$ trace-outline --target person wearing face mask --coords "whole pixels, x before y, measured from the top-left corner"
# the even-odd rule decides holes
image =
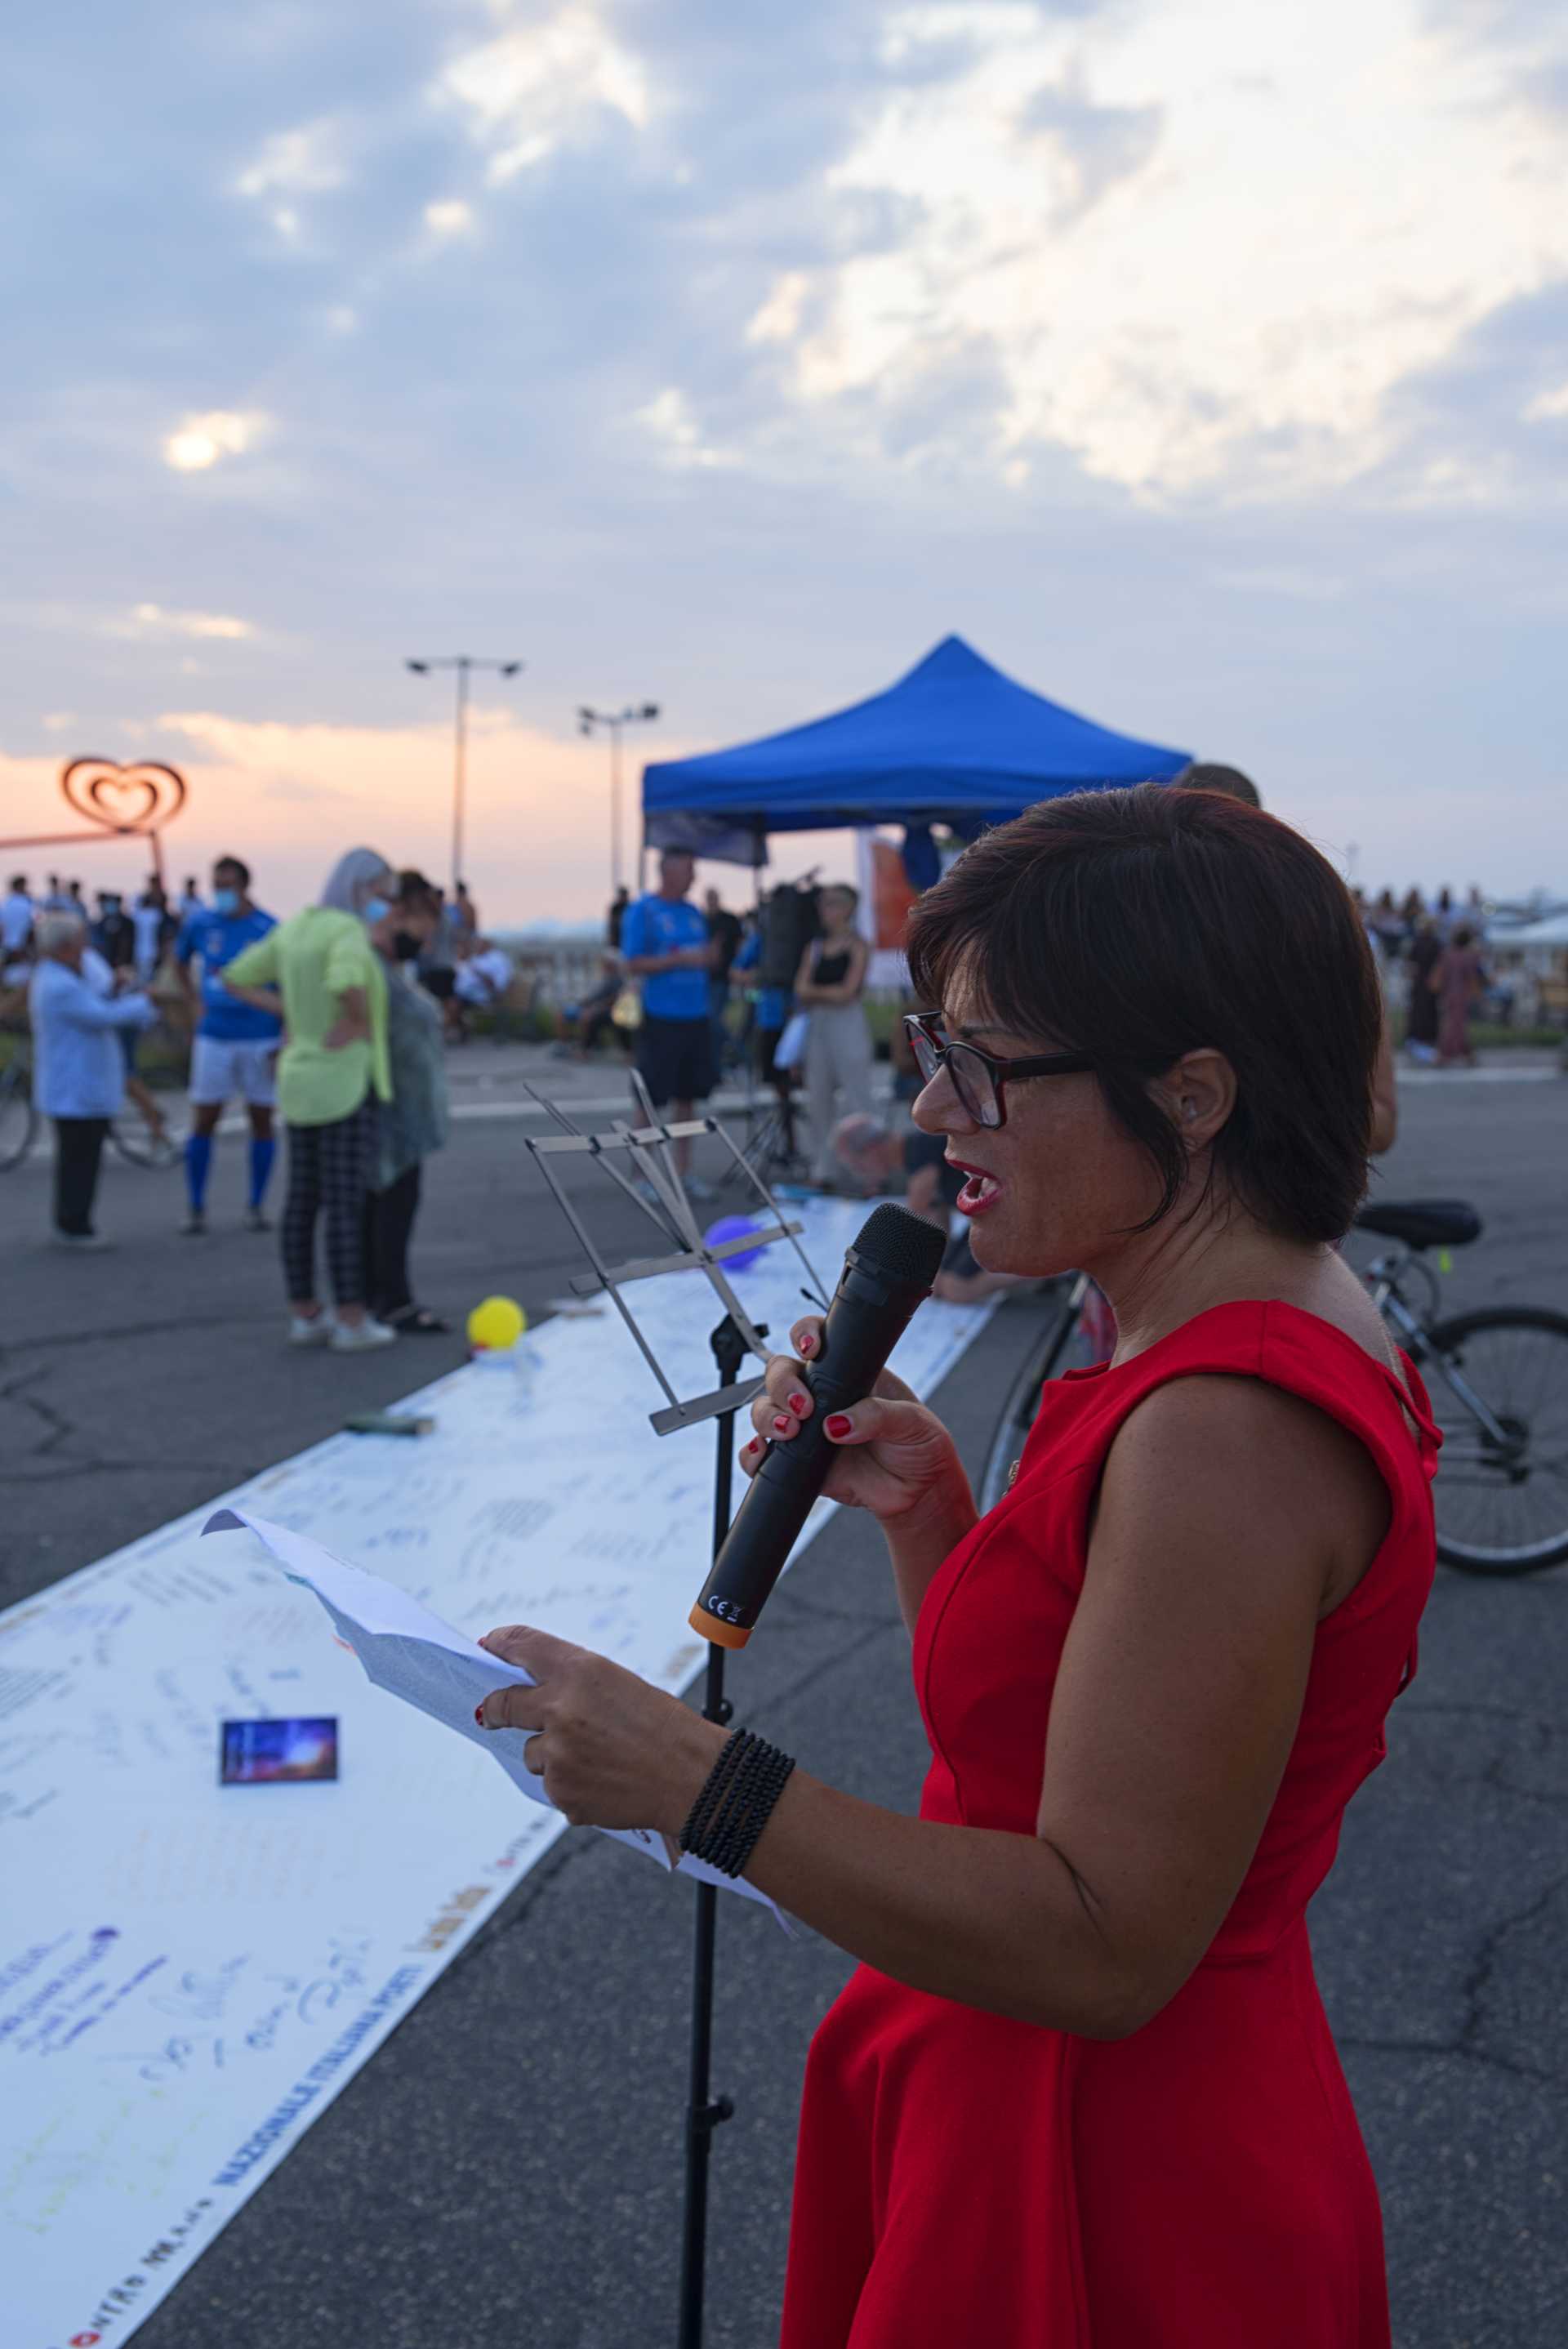
[[[418,984],[418,965],[443,918],[441,895],[420,873],[409,871],[398,874],[396,896],[387,914],[371,926],[371,940],[387,967],[388,1048],[393,1094],[378,1119],[377,1146],[365,1210],[369,1306],[377,1319],[401,1334],[442,1334],[450,1325],[414,1299],[408,1269],[408,1249],[420,1196],[423,1160],[444,1145],[448,1132],[448,1096],[440,1005]]]
[[[211,905],[197,907],[183,922],[174,947],[194,1027],[190,1086],[193,1126],[184,1147],[188,1210],[181,1230],[189,1237],[203,1236],[207,1230],[205,1204],[215,1133],[226,1102],[236,1098],[245,1102],[250,1126],[245,1227],[257,1232],[271,1228],[263,1206],[275,1153],[273,1122],[276,1063],[283,1035],[277,1013],[237,998],[225,985],[222,973],[248,948],[276,928],[275,917],[256,906],[250,897],[251,871],[240,858],[225,855],[213,865]],[[200,992],[191,967],[201,959]]]
[[[368,1311],[364,1216],[375,1152],[378,1106],[391,1100],[386,971],[370,934],[391,912],[398,884],[384,855],[362,847],[338,859],[318,901],[251,945],[223,969],[222,983],[244,1002],[283,1017],[287,1034],[277,1064],[277,1094],[288,1133],[288,1184],[281,1235],[291,1344],[352,1352],[393,1342],[395,1332]],[[315,1232],[324,1216],[335,1310],[327,1312],[315,1293]]]

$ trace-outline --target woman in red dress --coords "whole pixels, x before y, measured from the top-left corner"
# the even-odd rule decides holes
[[[933,1756],[917,1819],[848,1797],[795,1769],[745,1865],[748,1878],[863,1961],[816,2035],[806,2074],[782,2342],[792,2349],[1389,2349],[1378,2196],[1315,1985],[1304,1912],[1332,1863],[1345,1805],[1384,1754],[1384,1716],[1415,1668],[1417,1627],[1435,1568],[1429,1485],[1437,1443],[1420,1383],[1336,1250],[1362,1193],[1381,1005],[1367,944],[1344,885],[1307,843],[1264,813],[1205,792],[1149,787],[1057,799],[985,835],[915,910],[910,964],[924,1000],[913,1039],[927,1083],[914,1114],[965,1169],[975,1257],[999,1272],[1090,1271],[1113,1305],[1119,1337],[1112,1361],[1050,1383],[1008,1495],[981,1520],[945,1428],[893,1378],[827,1426],[839,1455],[826,1489],[882,1522]],[[529,1757],[571,1818],[681,1830],[726,1734],[613,1665],[532,1632],[491,1634],[541,1684],[487,1699],[486,1721],[533,1731]],[[803,1378],[821,1325],[805,1321],[769,1368],[748,1465],[811,1412]]]

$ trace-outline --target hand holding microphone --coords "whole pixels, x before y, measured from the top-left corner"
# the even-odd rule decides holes
[[[722,1646],[743,1646],[817,1496],[822,1493],[892,1520],[917,1505],[933,1485],[964,1475],[946,1430],[883,1365],[913,1312],[928,1293],[944,1247],[941,1230],[890,1204],[875,1210],[846,1256],[845,1268],[825,1319],[797,1324],[800,1357],[773,1357],[766,1373],[765,1395],[751,1407],[758,1438],[742,1454],[742,1465],[753,1480],[691,1616],[692,1626]]]
[[[933,1490],[962,1473],[952,1437],[943,1423],[896,1374],[884,1370],[870,1392],[845,1410],[830,1410],[825,1433],[831,1454],[822,1493],[844,1506],[863,1508],[885,1523],[921,1505]],[[793,1442],[800,1426],[818,1413],[805,1376],[820,1350],[823,1323],[820,1317],[805,1318],[789,1331],[794,1356],[774,1356],[768,1362],[764,1391],[750,1406],[755,1439],[739,1454],[743,1473],[754,1477],[767,1454],[767,1447]]]

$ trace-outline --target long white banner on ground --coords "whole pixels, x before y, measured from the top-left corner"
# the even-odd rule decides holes
[[[418,1392],[403,1408],[433,1413],[436,1432],[421,1439],[338,1434],[0,1616],[0,2288],[4,2349],[88,2349],[125,2341],[564,1827],[558,1816],[528,1800],[485,1752],[369,1682],[310,1591],[286,1579],[251,1535],[201,1539],[213,1508],[227,1505],[301,1534],[393,1583],[467,1635],[524,1620],[604,1651],[672,1692],[689,1684],[703,1652],[686,1619],[706,1568],[714,1443],[707,1426],[657,1439],[646,1415],[665,1400],[608,1308],[597,1319],[551,1321],[505,1361],[474,1363]],[[340,1775],[332,1781],[222,1785],[217,1776],[222,1721],[335,1718]],[[631,1294],[640,1320],[682,1394],[716,1383],[707,1342],[716,1300],[700,1277],[644,1282]],[[936,1387],[985,1319],[985,1310],[929,1303],[915,1316],[893,1361],[921,1393]],[[781,1339],[802,1307],[799,1261],[779,1243],[735,1278],[748,1311]],[[864,1210],[843,1202],[805,1203],[805,1247],[830,1287]],[[301,1358],[331,1412],[331,1357]]]

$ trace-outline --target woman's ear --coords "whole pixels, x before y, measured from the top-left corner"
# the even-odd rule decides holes
[[[1182,1056],[1158,1080],[1154,1090],[1190,1151],[1195,1152],[1211,1144],[1229,1120],[1234,1107],[1238,1089],[1234,1070],[1223,1054],[1211,1048],[1199,1048]]]

